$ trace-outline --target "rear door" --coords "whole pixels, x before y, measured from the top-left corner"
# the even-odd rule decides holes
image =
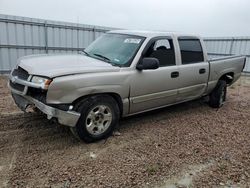
[[[179,74],[178,93],[177,100],[178,102],[192,99],[200,97],[205,91],[207,87],[207,83],[209,74],[209,63],[204,60],[205,59],[200,39],[193,37],[179,37],[178,40],[180,50],[181,60],[181,65],[179,66],[179,70],[180,74]]]

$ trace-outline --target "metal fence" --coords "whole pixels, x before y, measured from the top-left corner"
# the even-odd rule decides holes
[[[0,73],[9,73],[10,71],[15,65],[19,57],[32,54],[51,53],[76,53],[84,48],[103,33],[114,28],[104,27],[89,25],[61,22],[38,19],[5,15],[0,15]],[[205,38],[205,42],[207,47],[208,53],[211,58],[232,55],[243,55],[247,56],[247,62],[244,71],[250,72],[250,37],[237,37],[235,38]]]
[[[95,39],[105,32],[112,29],[112,28],[89,25],[61,22],[30,18],[13,16],[5,15],[0,15],[0,73],[8,73],[15,65],[19,57],[32,54],[51,53],[75,53],[78,51],[83,49]]]
[[[221,38],[215,37],[217,38],[206,38],[204,39],[205,41],[209,57],[211,58],[215,58],[224,56],[237,55],[243,55],[247,57],[247,59],[245,67],[244,72],[250,72],[250,37],[219,37]]]

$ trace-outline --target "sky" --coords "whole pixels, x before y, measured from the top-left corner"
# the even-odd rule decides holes
[[[80,23],[84,24],[105,26],[119,28],[138,30],[149,30],[172,31],[190,34],[198,34],[205,37],[238,36],[250,36],[250,0],[164,0],[0,0],[0,14],[5,14],[53,20]]]

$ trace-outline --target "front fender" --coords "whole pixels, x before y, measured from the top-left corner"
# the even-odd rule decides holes
[[[120,72],[116,73],[104,73],[98,74],[98,73],[78,75],[74,75],[55,78],[51,84],[48,89],[46,101],[49,104],[69,104],[79,98],[87,95],[105,93],[114,93],[120,96],[122,100],[128,98],[129,94],[129,78],[128,74],[122,73]]]

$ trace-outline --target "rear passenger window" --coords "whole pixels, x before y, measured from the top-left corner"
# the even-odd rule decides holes
[[[152,43],[148,50],[147,51],[145,55],[145,57],[153,57],[158,59],[161,67],[164,66],[168,66],[175,65],[175,55],[174,50],[173,43],[171,39],[159,39]]]
[[[182,64],[188,64],[192,63],[203,62],[204,60],[202,48],[199,39],[180,39],[178,40],[179,42],[180,50],[181,52]]]

